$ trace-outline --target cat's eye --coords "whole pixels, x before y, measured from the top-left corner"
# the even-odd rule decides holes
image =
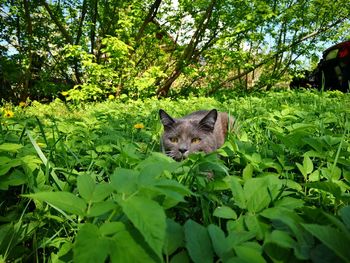
[[[171,137],[170,140],[172,143],[177,143],[178,142],[178,138],[176,137]]]
[[[194,138],[190,141],[192,142],[190,143],[197,144],[202,140],[199,138]]]

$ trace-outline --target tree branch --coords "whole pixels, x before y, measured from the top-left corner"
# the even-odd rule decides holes
[[[71,44],[73,43],[73,39],[72,38],[68,33],[64,26],[62,24],[57,17],[57,15],[56,17],[48,4],[45,0],[43,0],[41,1],[47,12],[49,13],[50,17],[54,22],[59,29],[61,33],[66,40],[66,42]]]
[[[349,18],[345,17],[344,17],[325,27],[319,29],[304,36],[299,38],[299,39],[287,46],[279,50],[273,54],[269,57],[257,64],[253,67],[241,73],[231,77],[225,80],[214,86],[210,93],[212,93],[219,89],[220,87],[225,85],[227,83],[233,81],[242,77],[246,75],[255,70],[263,65],[279,56],[282,52],[283,53],[293,47],[309,39],[329,30],[331,28],[341,23],[347,19]]]

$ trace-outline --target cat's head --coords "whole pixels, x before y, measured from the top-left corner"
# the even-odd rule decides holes
[[[207,153],[216,149],[216,143],[213,133],[218,115],[216,108],[210,111],[203,111],[194,113],[184,117],[185,118],[174,119],[163,110],[160,108],[159,113],[160,119],[164,127],[164,132],[162,138],[162,144],[166,154],[176,160],[181,160],[187,158],[190,153],[202,151]]]

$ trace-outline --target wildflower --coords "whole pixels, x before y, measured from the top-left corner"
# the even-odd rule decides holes
[[[134,125],[134,128],[137,129],[144,129],[144,125],[142,123],[138,123]]]
[[[64,96],[68,96],[70,94],[66,91],[64,91],[60,93]]]
[[[4,110],[4,117],[8,118],[12,118],[14,115],[14,113],[10,110]]]
[[[116,97],[113,95],[109,95],[108,98],[110,100],[112,100]]]

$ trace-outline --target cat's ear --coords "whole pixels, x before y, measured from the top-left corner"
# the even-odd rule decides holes
[[[214,129],[218,114],[216,109],[214,109],[210,111],[209,112],[199,123],[200,130],[201,129],[207,131],[212,132]]]
[[[168,128],[172,126],[175,122],[175,120],[167,114],[164,110],[160,109],[159,112],[160,119],[165,128]]]

